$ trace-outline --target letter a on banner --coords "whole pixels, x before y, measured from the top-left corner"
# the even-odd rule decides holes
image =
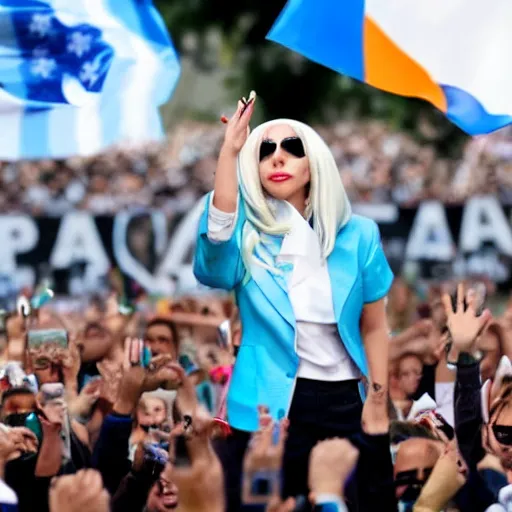
[[[442,204],[436,201],[430,201],[421,204],[416,214],[411,233],[408,240],[406,250],[406,259],[415,260],[424,259],[442,261],[448,261],[452,259],[454,255],[454,242],[447,222],[446,213]]]
[[[463,252],[473,252],[479,250],[483,242],[492,242],[503,253],[512,257],[512,233],[500,203],[492,196],[472,198],[465,207],[461,229],[460,238],[460,246]]]

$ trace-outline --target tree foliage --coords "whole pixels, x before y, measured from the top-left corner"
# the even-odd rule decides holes
[[[330,122],[342,117],[375,118],[385,120],[397,129],[407,130],[421,141],[433,143],[442,154],[455,153],[465,139],[464,134],[431,105],[420,100],[400,97],[380,91],[311,62],[266,39],[266,35],[287,1],[284,0],[154,0],[171,32],[178,51],[192,58],[197,68],[206,71],[219,65],[218,58],[213,58],[208,47],[208,35],[216,28],[222,35],[224,65],[233,70],[226,84],[238,96],[245,95],[252,89],[258,91],[266,118],[288,117],[310,122]],[[197,43],[193,49],[188,48],[186,43],[188,34],[195,34]]]

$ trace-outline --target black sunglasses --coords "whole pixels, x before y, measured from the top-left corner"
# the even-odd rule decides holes
[[[503,425],[499,425],[493,424],[492,428],[494,435],[498,443],[503,445],[510,446],[512,445],[512,426]]]
[[[433,466],[432,468],[423,468],[423,479],[420,480],[418,477],[418,469],[414,469],[401,472],[397,473],[394,479],[394,487],[409,486],[423,486],[426,482],[430,476],[433,470]]]
[[[281,140],[280,146],[284,151],[297,158],[302,158],[306,156],[305,150],[302,141],[299,137],[289,137]],[[277,150],[278,145],[275,141],[268,139],[264,139],[260,146],[259,162],[270,156]]]

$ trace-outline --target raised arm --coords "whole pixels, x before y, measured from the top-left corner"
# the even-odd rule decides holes
[[[206,207],[200,222],[194,262],[194,273],[199,282],[210,287],[231,290],[242,281],[245,274],[245,268],[240,252],[243,216],[237,212],[238,204],[238,193],[237,163],[238,155],[247,139],[249,131],[249,124],[254,108],[255,96],[252,92],[248,102],[240,101],[236,112],[228,122],[223,145],[220,152],[215,179],[213,198],[209,197],[206,202]]]
[[[255,94],[251,92],[248,102],[239,101],[237,110],[228,122],[224,140],[219,156],[217,168],[215,176],[213,206],[223,212],[232,213],[236,212],[238,191],[237,166],[237,161],[238,155],[246,141],[249,133],[249,124],[254,110]]]

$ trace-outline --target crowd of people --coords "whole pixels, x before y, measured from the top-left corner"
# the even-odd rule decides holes
[[[176,127],[165,144],[153,144],[145,147],[114,149],[93,158],[74,158],[66,161],[0,162],[1,189],[0,194],[0,212],[24,212],[34,215],[61,215],[75,208],[86,209],[98,215],[112,214],[128,206],[157,207],[171,214],[187,211],[196,200],[212,188],[216,159],[223,137],[223,126],[188,122]],[[497,195],[505,205],[512,203],[512,130],[508,128],[467,142],[458,158],[442,158],[432,146],[419,144],[408,134],[391,131],[384,123],[342,121],[332,126],[318,128],[334,154],[350,199],[355,202],[383,203],[392,201],[404,206],[413,206],[426,199],[438,199],[447,204],[459,204],[475,194]]]
[[[0,451],[0,503],[18,511],[84,512],[88,510],[134,512],[224,512],[231,484],[223,475],[222,447],[230,438],[224,415],[225,397],[243,328],[232,298],[210,295],[165,302],[157,312],[126,312],[114,294],[107,297],[95,297],[81,314],[56,312],[51,302],[39,309],[30,308],[30,296],[19,301],[18,308],[3,319],[2,344]],[[463,307],[452,284],[430,289],[427,302],[420,302],[406,283],[397,277],[388,298],[388,322],[393,334],[390,343],[389,380],[391,421],[387,445],[393,455],[392,474],[386,474],[385,466],[379,467],[379,454],[375,452],[375,466],[364,479],[372,510],[461,511],[508,510],[510,494],[512,411],[511,391],[512,371],[512,304],[501,317],[492,318],[471,290]],[[359,451],[347,440],[331,439],[319,443],[311,452],[309,472],[310,495],[280,500],[279,475],[289,422],[285,418],[275,424],[262,403],[258,429],[245,452],[239,510],[280,512],[307,511],[313,502],[322,511],[360,510],[351,502]],[[459,353],[473,352],[475,342],[482,359],[452,364]],[[339,508],[322,508],[325,499]]]

